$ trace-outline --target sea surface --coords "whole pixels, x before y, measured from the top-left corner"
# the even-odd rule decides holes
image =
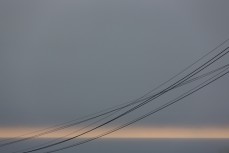
[[[105,138],[107,139],[101,139],[76,147],[62,151],[59,151],[59,153],[229,153],[229,139],[111,139]],[[32,144],[20,144],[16,145],[13,145],[9,147],[1,148],[0,153],[11,153],[19,150],[24,147],[28,147]],[[33,144],[37,144],[46,142],[48,140],[34,140]],[[37,153],[44,153],[44,151],[38,151]]]

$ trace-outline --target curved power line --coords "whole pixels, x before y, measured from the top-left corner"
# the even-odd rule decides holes
[[[51,127],[28,133],[18,136],[14,138],[5,139],[0,141],[0,142],[4,142],[21,137],[28,135],[35,134],[33,133],[43,132],[41,133],[37,134],[29,137],[14,141],[11,141],[0,145],[0,147],[6,146],[11,144],[19,142],[24,141],[41,136],[42,135],[43,135],[57,131],[62,130],[62,128],[57,128],[60,126],[62,127],[63,125],[77,121],[83,119],[85,120],[81,121],[80,121],[75,124],[71,124],[70,126],[78,125],[79,124],[90,120],[94,119],[101,116],[96,114],[101,114],[102,116],[107,114],[110,112],[106,113],[102,113],[111,109],[116,109],[114,108],[119,107],[129,103],[140,102],[138,101],[154,91],[158,89],[181,74],[190,68],[204,58],[216,50],[227,42],[229,41],[229,38],[227,39],[218,45],[209,52],[205,54],[193,63],[185,68],[175,75],[152,90],[151,90],[139,98],[133,101],[134,102],[130,101],[113,107],[108,108],[98,112],[81,117],[70,121],[55,125]],[[54,128],[57,130],[49,130],[52,129]],[[94,117],[90,117],[93,116],[96,115],[98,115]],[[89,119],[84,119],[86,118],[88,118]],[[128,104],[127,108],[129,106]],[[64,126],[63,128],[65,128]],[[48,129],[48,133],[47,131]],[[44,132],[42,131],[46,131]]]
[[[68,137],[69,136],[81,131],[93,125],[94,125],[99,122],[106,119],[111,116],[117,113],[118,112],[115,112],[103,118],[88,125],[80,129],[77,129],[77,130],[70,133],[64,136],[54,140],[52,140],[47,143],[47,142],[43,144],[39,145],[24,149],[25,150],[20,150],[23,151],[25,151],[30,149],[34,149],[39,147],[43,147],[44,145],[48,145],[48,144],[56,142],[58,140],[60,140]],[[219,71],[223,70],[223,71],[219,73],[221,73],[228,69],[229,68],[229,64],[226,64],[226,65],[219,67],[213,70],[198,76],[192,79],[190,79],[179,85],[178,87],[180,87],[193,82],[199,80],[203,78],[211,75]],[[21,152],[19,151],[15,152],[12,153],[16,153]]]
[[[153,100],[164,94],[173,89],[181,84],[185,81],[187,80],[212,64],[227,54],[229,51],[227,51],[229,47],[227,47],[222,51],[209,60],[193,71],[181,79],[171,85],[165,89],[160,92],[156,94],[151,96],[143,102],[132,108],[114,118],[98,126],[78,135],[73,137],[56,143],[39,148],[25,152],[22,153],[27,153],[36,151],[48,148],[62,143],[66,142],[83,135],[95,130],[113,121],[118,119],[127,114],[139,108]]]
[[[139,103],[143,100],[140,100],[154,91],[158,89],[181,74],[190,68],[204,58],[216,50],[227,42],[229,41],[229,38],[228,38],[213,49],[209,52],[201,57],[193,63],[187,67],[185,68],[177,74],[172,77],[158,86],[152,90],[151,90],[139,98],[135,100],[112,107],[105,109],[96,113],[90,114],[80,118],[75,119],[70,121],[47,128],[29,133],[21,135],[17,137],[8,139],[5,139],[1,141],[0,142],[5,142],[7,143],[0,144],[0,147],[6,146],[12,144],[28,140],[44,135],[58,131],[76,125],[83,123],[108,114],[120,109],[122,109],[130,106],[133,104]],[[19,140],[18,137],[22,137],[28,135],[32,134],[37,133],[39,134],[32,135],[32,136],[20,139]],[[6,142],[7,140],[17,139],[12,141]],[[77,121],[79,122],[73,123],[71,122],[74,122]],[[78,121],[80,119],[84,119],[80,121]],[[116,108],[119,107],[121,108]],[[64,125],[67,124],[69,125]],[[42,132],[40,133],[37,132]],[[111,110],[112,109],[114,110]]]
[[[144,115],[139,117],[136,119],[132,120],[132,121],[125,124],[112,130],[111,130],[96,137],[85,140],[75,144],[64,147],[49,151],[45,152],[46,153],[51,153],[63,150],[70,148],[75,147],[82,144],[92,141],[107,135],[119,130],[137,122],[143,119],[160,111],[161,111],[166,108],[189,96],[201,89],[212,83],[217,80],[229,73],[229,71],[227,71],[214,79],[215,76],[211,78],[206,81],[205,81],[194,88],[183,94],[177,98],[172,101],[169,102],[154,110]]]

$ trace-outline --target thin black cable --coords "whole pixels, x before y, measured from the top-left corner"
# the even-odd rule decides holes
[[[105,119],[106,119],[111,116],[115,114],[116,113],[118,112],[115,112],[103,118],[88,125],[82,128],[72,132],[64,136],[54,140],[49,141],[48,143],[46,141],[46,143],[35,146],[28,148],[15,152],[12,153],[17,153],[23,151],[27,151],[27,150],[35,148],[44,146],[45,145],[55,142],[58,140],[60,140],[66,138],[71,135],[83,130]],[[227,64],[218,68],[203,74],[192,79],[188,80],[185,82],[179,85],[179,87],[183,86],[190,83],[203,78],[208,76],[214,73],[226,68],[227,69],[229,68],[229,64]]]
[[[114,118],[94,128],[71,138],[65,140],[49,145],[39,148],[27,152],[23,152],[23,153],[27,153],[36,151],[48,148],[65,142],[69,141],[73,139],[81,136],[97,129],[107,124],[116,120],[129,113],[139,108],[153,100],[176,87],[178,85],[182,83],[186,80],[190,78],[212,64],[227,54],[229,51],[227,51],[226,51],[229,47],[228,47],[222,51],[209,60],[199,67],[192,72],[187,75],[173,84],[168,87],[160,92],[154,95],[149,97],[148,99],[134,107],[121,114]],[[225,51],[227,52],[225,53],[224,53]],[[222,54],[224,55],[221,55]]]
[[[15,152],[12,153],[17,153],[23,151],[27,151],[27,150],[35,148],[44,146],[45,145],[49,145],[47,144],[53,143],[57,141],[58,140],[60,140],[66,138],[71,135],[83,130],[83,129],[87,129],[86,128],[91,126],[105,119],[106,119],[111,116],[115,114],[116,113],[118,112],[115,112],[101,119],[86,126],[78,130],[71,132],[71,133],[57,139],[49,141],[48,143],[46,141],[46,143],[35,146],[28,148]],[[192,79],[188,80],[178,86],[180,87],[195,81],[201,79],[210,75],[221,70],[226,68],[227,69],[229,68],[229,64],[227,64],[218,68],[203,74]]]
[[[186,81],[183,83],[182,82],[182,86],[184,84],[188,84],[195,81],[208,76],[212,74],[221,70],[225,71],[222,69],[228,69],[229,65],[229,64],[227,64],[218,68],[208,72],[198,76],[192,79],[190,79]]]
[[[188,96],[189,96],[194,93],[210,84],[222,77],[229,73],[229,71],[226,72],[218,77],[214,79],[209,82],[204,82],[194,88],[190,90],[185,94],[183,94],[177,98],[173,101],[169,102],[154,110],[136,119],[131,121],[126,124],[112,130],[98,136],[90,139],[85,140],[75,144],[64,147],[57,149],[45,152],[46,153],[51,153],[63,150],[70,148],[75,147],[82,144],[92,141],[107,135],[119,130],[137,122],[143,119],[160,111],[161,111],[166,108],[172,105]],[[209,81],[210,79],[206,80]]]
[[[45,146],[45,147],[38,148],[31,151],[28,152],[31,152],[40,150],[50,147],[66,142],[83,135],[88,133],[101,127],[123,116],[148,103],[153,100],[172,89],[177,85],[180,85],[178,84],[183,82],[181,81],[184,81],[198,73],[213,63],[219,59],[224,56],[228,53],[228,51],[222,55],[221,54],[228,49],[228,47],[222,51],[208,61],[206,62],[201,66],[181,79],[164,90],[163,90],[157,94],[152,96],[144,102],[143,102],[136,106],[132,108],[112,119],[111,120],[104,123],[94,128],[83,133],[68,139],[61,141],[60,142]]]
[[[193,63],[185,68],[175,75],[171,77],[171,78],[159,85],[155,88],[144,95],[141,97],[143,97],[149,94],[158,89],[175,78],[181,74],[186,71],[200,61],[215,51],[227,42],[229,41],[229,38],[227,39],[218,45],[210,51],[202,56]]]
[[[107,110],[109,110],[126,104],[126,103],[112,107],[109,108],[98,112],[93,114],[88,115],[84,117],[81,118],[84,118],[89,117],[91,118],[75,123],[76,124],[71,124],[68,126],[62,126],[63,125],[67,123],[70,123],[74,121],[78,120],[80,119],[75,119],[71,121],[63,123],[50,128],[46,128],[46,129],[33,132],[29,133],[29,134],[36,133],[41,131],[46,131],[44,132],[40,133],[29,137],[20,139],[21,140],[16,140],[2,144],[0,146],[1,147],[16,143],[32,139],[43,135],[55,132],[72,126],[77,125],[84,122],[91,120],[92,120],[99,117],[107,114],[110,113],[109,111],[104,113],[102,113],[103,112]],[[204,55],[193,63],[181,71],[177,74],[172,77],[168,80],[158,86],[141,97],[133,101],[127,102],[127,104],[126,106],[119,108],[122,109],[131,105],[131,104],[135,104],[142,101],[140,100],[146,96],[159,88],[175,78],[176,77],[190,68],[204,58],[213,52],[221,46],[228,42],[229,38],[228,38],[209,52],[208,53]],[[96,115],[96,114],[100,114],[94,117],[90,117],[91,116]],[[27,134],[25,134],[21,136],[29,135]],[[56,128],[55,129],[52,130],[52,129],[53,128]],[[51,130],[47,131],[49,129],[51,129]],[[113,110],[110,111],[113,112]],[[57,127],[60,126],[62,127],[58,127],[60,128]],[[4,139],[3,141],[5,141]],[[2,142],[1,140],[0,142]]]

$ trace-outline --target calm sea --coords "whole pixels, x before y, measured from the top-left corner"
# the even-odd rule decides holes
[[[59,153],[229,153],[229,139],[101,139],[93,142],[90,142],[74,148],[68,149],[63,151],[59,151]],[[0,149],[0,153],[10,153],[14,151],[18,151],[21,147],[28,147],[32,144],[21,144],[19,145],[13,145],[10,147]],[[37,140],[32,143],[37,144],[44,142],[48,140]],[[45,151],[39,151],[38,153],[42,153]]]

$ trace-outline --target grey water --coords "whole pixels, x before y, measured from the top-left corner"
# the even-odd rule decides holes
[[[229,153],[229,139],[111,139],[105,138],[107,139],[101,139],[85,144],[58,152],[60,153],[115,153]],[[26,144],[22,144],[13,146],[0,149],[0,153],[11,153],[19,150],[23,148],[30,147],[30,145]],[[35,140],[33,143],[35,144],[39,142],[39,144],[48,140]],[[43,153],[49,150],[44,150],[36,152],[34,153]]]

